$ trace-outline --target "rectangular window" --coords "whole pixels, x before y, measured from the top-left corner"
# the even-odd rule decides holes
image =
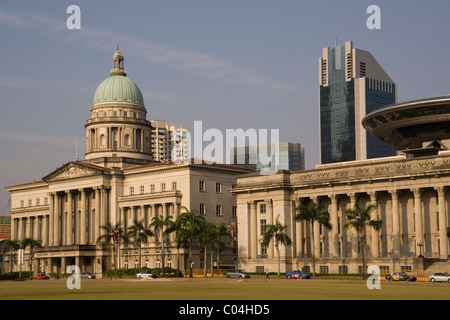
[[[232,217],[237,217],[237,206],[233,206],[232,209]]]
[[[216,193],[222,193],[222,184],[220,183],[216,183]]]
[[[348,266],[339,266],[338,269],[338,273],[341,274],[347,274],[348,272]]]
[[[261,219],[260,222],[260,234],[262,235],[264,234],[264,230],[267,224],[266,219]]]
[[[260,213],[266,213],[266,204],[260,204]]]
[[[222,216],[222,205],[216,205],[216,216]]]
[[[152,184],[150,186],[150,192],[153,193],[155,192],[155,186],[156,185]]]
[[[199,191],[202,192],[206,192],[206,185],[205,181],[199,181]]]
[[[142,184],[140,187],[140,194],[144,194],[145,190],[145,188]]]
[[[32,207],[30,206],[32,206],[32,201],[30,198],[28,201],[28,206]]]
[[[206,205],[204,203],[200,203],[199,212],[200,215],[206,215]]]
[[[24,200],[21,200],[20,203],[20,207],[23,208],[24,206]]]
[[[40,204],[40,200],[38,197],[36,200],[36,206],[39,206]]]
[[[172,182],[172,190],[177,190],[177,182],[173,181],[175,182]]]
[[[50,203],[47,201],[49,201],[47,196],[46,198],[45,196],[44,200],[44,204],[47,205]]]
[[[161,192],[165,192],[166,190],[166,184],[165,183],[161,183]]]
[[[134,195],[134,187],[130,187],[129,189],[129,193],[130,195]]]

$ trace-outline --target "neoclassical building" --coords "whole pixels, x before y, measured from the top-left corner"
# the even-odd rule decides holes
[[[35,249],[33,254],[28,247],[25,252],[23,270],[27,270],[33,260],[33,271],[62,274],[68,265],[78,265],[83,272],[92,272],[99,278],[103,271],[112,267],[111,248],[97,244],[97,240],[105,231],[100,227],[108,223],[120,223],[125,229],[132,225],[134,219],[143,220],[147,227],[155,216],[171,216],[175,219],[182,211],[182,207],[199,211],[208,221],[217,224],[224,223],[232,225],[236,215],[236,196],[229,192],[235,185],[237,174],[249,172],[238,166],[189,162],[180,164],[153,161],[151,141],[152,125],[146,120],[147,114],[140,88],[126,76],[123,56],[118,49],[113,56],[113,67],[109,77],[100,84],[95,92],[90,118],[86,123],[86,159],[82,161],[72,161],[45,176],[41,181],[7,187],[11,195],[11,239],[31,238],[42,241],[43,247]],[[141,264],[150,268],[161,267],[161,239],[153,236],[142,250]],[[176,259],[177,253],[173,235],[169,235],[166,243],[165,266],[187,268],[187,250],[180,248],[181,259]],[[138,250],[133,246],[119,246],[119,258],[118,267],[138,268]],[[236,253],[229,240],[221,257],[221,266],[235,266]],[[197,247],[194,257],[194,268],[200,268],[203,256]],[[16,261],[6,261],[14,264],[13,270],[19,270]]]
[[[392,157],[338,163],[318,166],[313,170],[295,172],[283,171],[269,177],[253,173],[238,177],[238,185],[232,192],[237,195],[238,219],[238,265],[248,271],[276,270],[277,264],[273,243],[266,248],[262,243],[262,232],[264,225],[273,224],[277,216],[282,224],[287,226],[287,233],[293,241],[292,246],[281,246],[282,269],[286,271],[303,266],[310,269],[312,263],[311,242],[315,243],[316,272],[329,273],[362,273],[361,245],[357,231],[342,228],[346,218],[345,212],[358,202],[364,206],[370,203],[376,205],[376,210],[372,211],[372,217],[383,221],[383,228],[378,232],[369,228],[365,232],[368,264],[378,265],[383,272],[404,271],[421,272],[435,261],[449,261],[450,213],[450,128],[450,95],[405,103],[380,109],[365,117],[363,121],[364,127],[376,137],[389,143],[405,154]],[[311,201],[322,204],[330,214],[332,230],[322,229],[316,222],[313,239],[309,223],[296,221],[297,208]]]

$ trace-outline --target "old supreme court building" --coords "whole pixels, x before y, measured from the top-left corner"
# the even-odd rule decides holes
[[[236,215],[236,196],[229,192],[236,183],[236,174],[247,173],[247,169],[229,165],[196,163],[153,162],[152,144],[163,142],[153,140],[151,123],[146,118],[147,113],[139,87],[126,76],[123,54],[118,50],[113,54],[113,67],[108,78],[101,82],[95,92],[90,118],[86,123],[86,160],[69,162],[46,176],[41,181],[8,187],[11,194],[12,239],[22,240],[27,237],[42,241],[43,248],[36,248],[32,259],[29,247],[25,252],[23,270],[29,270],[31,260],[34,264],[31,270],[58,274],[65,273],[68,265],[78,265],[82,272],[94,273],[99,278],[104,270],[112,268],[111,248],[97,244],[97,239],[105,232],[102,227],[108,223],[115,224],[119,222],[125,230],[137,219],[143,221],[147,227],[154,216],[172,216],[174,220],[182,211],[181,207],[199,211],[207,221],[217,225],[221,223],[232,224]],[[152,268],[161,266],[161,239],[153,237],[142,249],[141,266]],[[167,238],[164,266],[183,269],[187,268],[187,250],[180,249],[181,258],[177,260],[177,249],[173,234]],[[139,268],[137,250],[133,245],[126,247],[121,244],[118,267],[123,268]],[[228,240],[221,259],[222,267],[234,267],[237,253]],[[194,268],[200,268],[202,259],[197,249],[194,259]],[[15,264],[12,270],[19,270],[14,261],[6,261]],[[160,145],[165,148],[170,146]]]

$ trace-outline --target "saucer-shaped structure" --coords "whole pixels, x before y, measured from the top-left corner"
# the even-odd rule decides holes
[[[450,140],[450,95],[445,95],[406,102],[387,106],[379,109],[369,114],[363,118],[362,123],[363,127],[371,133],[376,138],[386,142],[393,146],[396,150],[411,154],[434,154],[441,150],[446,149],[444,140]]]

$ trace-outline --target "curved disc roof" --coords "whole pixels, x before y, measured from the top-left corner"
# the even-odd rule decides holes
[[[450,139],[450,95],[444,95],[435,97],[420,99],[383,107],[369,114],[363,118],[362,123],[363,127],[371,133],[375,137],[390,144],[396,149],[401,151],[422,148],[424,142],[445,139]]]

